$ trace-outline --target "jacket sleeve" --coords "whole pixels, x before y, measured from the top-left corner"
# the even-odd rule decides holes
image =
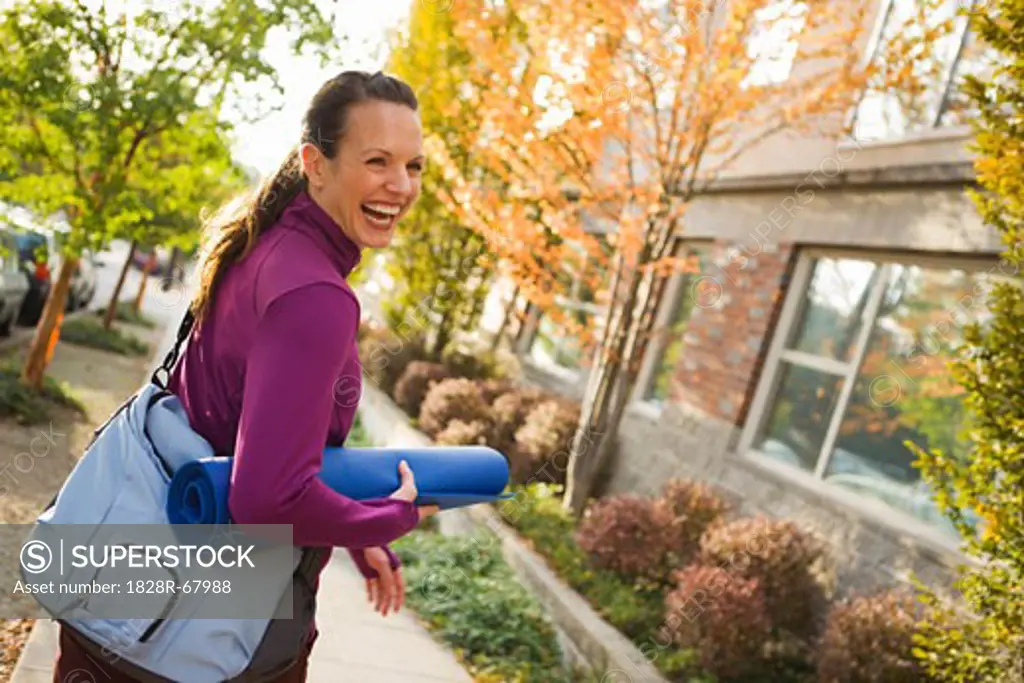
[[[361,502],[340,495],[321,482],[318,476],[333,408],[335,383],[354,344],[359,322],[358,305],[351,293],[331,283],[316,283],[297,288],[276,298],[265,310],[246,360],[245,378],[228,505],[234,521],[243,524],[291,524],[294,545],[357,548],[384,546],[415,528],[419,518],[415,503],[387,498]]]

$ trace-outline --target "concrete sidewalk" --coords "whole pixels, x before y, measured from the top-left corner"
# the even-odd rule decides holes
[[[432,638],[406,607],[398,615],[379,616],[366,599],[364,582],[344,549],[338,549],[321,577],[317,623],[320,634],[314,648],[307,679],[308,683],[362,682],[377,683],[472,683],[472,678],[460,665],[452,653]],[[52,683],[57,644],[57,628],[53,620],[41,620],[36,623],[10,683]],[[75,683],[103,683],[82,680]]]
[[[345,550],[338,547],[321,577],[318,598],[317,626],[320,633],[310,663],[308,683],[362,682],[371,683],[472,683],[472,679],[449,650],[432,639],[428,631],[418,623],[407,606],[398,615],[379,616],[367,600],[364,581]],[[37,621],[15,669],[10,683],[52,683],[58,636],[56,623],[49,619]],[[148,297],[146,310],[165,326],[165,333],[151,360],[151,367],[156,368],[173,341],[188,298],[173,292],[162,299],[157,295]],[[191,296],[195,282],[188,278],[187,294]],[[105,683],[80,678],[73,683]]]

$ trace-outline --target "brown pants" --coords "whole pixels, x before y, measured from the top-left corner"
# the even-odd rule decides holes
[[[135,679],[108,666],[86,651],[82,647],[62,626],[60,630],[59,651],[54,671],[53,683],[137,683]],[[277,678],[273,683],[305,683],[307,674],[308,660],[316,634],[308,643],[305,654],[294,667]]]

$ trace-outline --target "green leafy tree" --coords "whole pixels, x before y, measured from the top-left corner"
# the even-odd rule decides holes
[[[399,292],[384,303],[385,314],[396,328],[404,321],[411,322],[431,339],[427,353],[437,360],[456,330],[476,330],[492,280],[493,262],[483,237],[461,223],[441,198],[448,188],[440,168],[428,165],[423,176],[422,197],[404,220],[393,241],[395,257],[387,261],[386,270],[398,284]],[[473,132],[474,105],[460,87],[472,56],[453,35],[451,13],[438,11],[427,3],[416,3],[413,7],[408,34],[400,39],[390,58],[389,71],[411,83],[417,91],[425,135],[441,137],[461,168],[468,169],[472,161],[467,150],[466,135]]]
[[[131,203],[123,208],[133,215],[144,216],[128,236],[132,244],[104,316],[104,326],[109,329],[113,321],[122,286],[137,247],[152,249],[161,245],[188,249],[198,241],[202,210],[218,205],[246,187],[247,180],[244,173],[232,158],[229,139],[220,128],[216,109],[198,111],[181,127],[162,133],[148,145],[137,160],[135,172],[129,180],[129,190],[122,196]],[[134,307],[139,310],[148,280],[149,270],[144,270]],[[158,177],[160,182],[152,182],[153,177]]]
[[[182,130],[194,113],[208,109],[242,86],[260,84],[282,93],[277,72],[261,55],[271,31],[284,30],[294,37],[293,47],[297,52],[309,45],[322,48],[334,44],[330,22],[323,18],[314,0],[226,0],[218,3],[190,0],[172,2],[103,4],[94,12],[81,1],[18,0],[0,14],[0,48],[5,49],[0,69],[0,135],[2,139],[0,197],[25,206],[41,217],[63,212],[70,226],[67,254],[43,313],[22,374],[24,383],[40,388],[45,373],[47,348],[55,335],[71,277],[83,247],[101,248],[113,237],[132,237],[155,216],[142,197],[160,195],[156,188],[167,181],[164,169],[139,163],[147,147],[162,135]],[[262,102],[243,99],[241,109],[255,119],[270,110]],[[320,49],[325,63],[331,54]]]
[[[995,285],[987,300],[992,317],[984,323],[967,326],[961,357],[950,365],[963,390],[969,425],[965,433],[972,445],[968,458],[958,458],[937,448],[927,452],[908,443],[917,453],[922,474],[936,492],[938,502],[963,537],[965,553],[981,562],[981,568],[964,569],[958,586],[964,599],[950,605],[922,587],[921,594],[929,608],[914,650],[932,676],[941,681],[980,683],[1024,680],[1024,400],[1024,298],[1019,275],[1024,258],[1024,46],[1024,0],[995,0],[977,5],[972,20],[979,35],[996,56],[992,75],[984,78],[966,76],[962,90],[977,112],[973,122],[979,190],[970,192],[986,223],[1000,231],[1005,247],[1003,257],[1017,276]],[[983,520],[976,526],[970,522],[972,512]]]

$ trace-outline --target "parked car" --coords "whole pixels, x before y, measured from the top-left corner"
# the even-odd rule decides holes
[[[22,272],[28,277],[29,286],[28,293],[21,307],[18,318],[19,325],[35,326],[41,317],[43,309],[61,265],[61,256],[58,246],[59,235],[34,229],[16,233],[17,247]],[[96,262],[93,254],[87,251],[82,254],[77,268],[71,279],[65,310],[69,312],[77,310],[89,304],[95,295],[96,285]]]
[[[0,336],[9,336],[13,327],[17,320],[24,301],[29,291],[29,281],[20,264],[16,236],[9,229],[0,229],[0,239],[6,249],[4,253],[0,253]]]
[[[49,241],[45,235],[36,231],[20,231],[15,234],[20,271],[24,273],[29,283],[28,290],[19,311],[17,323],[24,326],[35,326],[41,317],[44,306],[52,287],[51,272],[49,261],[49,256],[52,252]]]
[[[144,272],[148,264],[151,266],[150,275],[158,278],[174,276],[170,273],[171,258],[166,249],[159,247],[154,250],[148,251],[138,248],[134,252],[132,258],[132,265],[137,269]]]

